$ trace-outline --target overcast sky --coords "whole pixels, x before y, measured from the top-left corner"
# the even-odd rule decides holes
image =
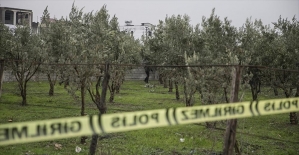
[[[192,25],[194,25],[201,22],[203,16],[207,17],[211,14],[212,8],[216,9],[215,13],[223,19],[225,17],[232,21],[232,25],[239,27],[245,22],[246,18],[261,19],[264,24],[270,24],[278,19],[280,15],[284,18],[290,19],[295,15],[298,20],[299,12],[299,0],[76,0],[74,5],[80,8],[84,7],[83,12],[98,11],[106,3],[110,16],[116,15],[118,17],[120,25],[124,25],[125,20],[132,20],[134,24],[138,25],[144,22],[148,22],[153,24],[157,24],[159,20],[165,20],[166,15],[171,16],[171,15],[186,14],[190,16]],[[33,10],[34,21],[36,22],[42,15],[44,9],[47,5],[52,19],[54,17],[59,18],[68,16],[72,6],[73,0],[0,0],[1,7],[9,7]]]

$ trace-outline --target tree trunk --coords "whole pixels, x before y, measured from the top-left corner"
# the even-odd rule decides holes
[[[111,87],[109,87],[110,95],[109,102],[112,103],[114,99],[115,89],[115,82],[112,82]]]
[[[164,80],[163,84],[164,86],[162,87],[167,88],[168,88],[167,82],[167,78],[165,77],[163,77],[163,82]]]
[[[276,81],[274,79],[276,78],[271,78],[269,79],[271,88],[273,88],[274,95],[277,96],[278,96],[278,92],[276,84]]]
[[[66,87],[69,86],[69,77],[67,78],[63,81],[64,83],[64,88],[68,88]]]
[[[206,128],[212,128],[212,129],[216,128],[216,123],[218,122],[215,121],[213,122],[205,122],[206,124]],[[207,102],[209,105],[213,104],[213,103],[210,96],[211,95],[209,95],[208,100]],[[209,89],[209,94],[212,93],[210,91]],[[227,103],[229,103],[228,101]]]
[[[50,74],[47,74],[49,85],[50,87],[49,92],[49,96],[53,96],[54,95],[54,91],[55,81],[52,80]]]
[[[105,68],[105,74],[102,84],[102,89],[100,101],[98,108],[100,112],[100,116],[101,114],[105,114],[106,112],[107,107],[106,106],[106,98],[107,90],[109,82],[110,77],[109,72],[109,63],[106,63]],[[95,155],[98,139],[98,136],[99,135],[96,134],[92,135],[92,138],[90,146],[89,153],[91,155]],[[98,101],[97,98],[96,101]]]
[[[234,149],[236,141],[236,135],[237,123],[237,119],[227,120],[227,126],[225,134],[224,144],[223,155],[233,155],[234,153]],[[240,66],[237,66],[236,68],[232,70],[232,88],[230,102],[238,102],[238,96],[240,81],[241,74],[241,70]]]
[[[289,114],[290,118],[290,123],[293,125],[297,125],[298,123],[297,112],[292,112]],[[297,89],[296,92],[295,97],[298,97],[299,95],[299,91],[298,93],[299,89],[299,85],[297,85]],[[289,98],[290,94],[289,96],[286,98]]]
[[[192,105],[190,98],[186,98],[186,107],[191,107]]]
[[[120,90],[121,84],[123,84],[124,79],[124,75],[121,70],[120,72],[119,70],[118,77],[117,75],[115,82],[114,83],[115,87],[114,85],[114,91],[115,93],[113,94],[119,94]],[[113,103],[114,98],[112,101]]]
[[[297,125],[298,123],[297,113],[295,112],[291,112],[290,115],[290,123],[293,125]]]
[[[294,125],[298,124],[297,112],[296,114],[296,112],[292,112],[289,114],[290,120],[290,124]],[[290,88],[289,92],[287,89],[284,89],[284,91],[286,98],[289,98],[291,95],[292,93]]]
[[[82,81],[80,89],[81,95],[81,116],[85,116],[85,81]]]
[[[54,84],[52,83],[50,83],[49,96],[54,96]]]
[[[28,105],[27,104],[27,94],[26,90],[27,82],[22,79],[19,79],[18,83],[19,81],[19,89],[21,93],[22,101],[21,105],[24,106]]]
[[[249,69],[250,73],[254,74],[253,75],[252,77],[249,81],[249,82],[251,89],[252,97],[253,101],[256,101],[259,93],[260,93],[260,89],[261,83],[259,76],[259,72],[261,72],[257,69],[259,68],[251,68]]]
[[[180,98],[179,90],[178,86],[178,82],[176,81],[175,80],[175,84],[176,96],[176,100],[179,100]]]
[[[159,74],[159,79],[158,77],[160,84],[163,84],[163,75],[161,74]]]
[[[0,99],[2,95],[2,89],[4,74],[4,60],[0,60]]]
[[[227,104],[228,102],[229,104],[228,92],[227,91],[227,87],[224,87],[224,96]]]
[[[85,116],[85,79],[81,81],[81,85],[80,89],[81,95],[81,116]],[[86,136],[82,136],[81,139],[81,144],[85,144],[86,142],[87,137]]]
[[[297,85],[295,97],[299,97],[299,81]]]
[[[250,87],[251,87],[252,97],[253,101],[256,101],[257,99],[258,93],[260,93],[260,81],[258,77],[257,76],[259,75],[253,75],[252,79],[249,81]]]
[[[115,88],[115,93],[118,94],[119,94],[121,85],[120,82],[117,82]]]
[[[24,82],[24,87],[22,84],[21,88],[22,87],[20,91],[21,91],[22,100],[22,104],[20,105],[25,106],[27,105],[27,95],[26,88],[27,82]]]
[[[109,64],[106,64],[106,67],[105,76],[102,83],[102,89],[101,96],[100,105],[100,109],[99,109],[101,114],[105,114],[106,112],[107,107],[106,106],[106,101],[105,103],[106,99],[107,90],[108,86],[110,77],[109,72]]]
[[[169,91],[167,92],[173,92],[173,83],[171,77],[169,80]]]
[[[89,151],[89,155],[95,155],[98,141],[98,134],[94,134],[93,133],[92,138]]]
[[[186,107],[189,107],[193,105],[192,100],[193,94],[190,92],[192,91],[188,92],[187,89],[187,83],[185,79],[184,81],[184,89],[185,101]]]
[[[278,91],[276,86],[273,86],[274,95],[277,96],[278,96]]]

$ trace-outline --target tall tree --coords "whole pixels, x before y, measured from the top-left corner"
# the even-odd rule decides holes
[[[26,26],[19,26],[15,29],[14,34],[12,41],[13,45],[9,51],[8,50],[8,55],[7,55],[9,59],[13,60],[10,66],[16,78],[22,99],[22,104],[20,104],[24,106],[27,105],[27,84],[28,82],[38,70],[43,60],[43,54],[41,49],[40,48],[41,41],[38,35],[31,34],[30,29],[28,25],[24,25]]]
[[[194,53],[190,56],[186,56],[186,63],[190,65],[199,65],[228,64],[239,64],[244,62],[239,59],[241,59],[240,55],[245,53],[239,53],[237,46],[238,36],[238,32],[236,28],[231,25],[230,21],[226,17],[223,22],[214,12],[214,8],[209,18],[203,17],[201,25],[201,29],[197,24],[195,31],[196,32],[193,38],[194,45],[193,49]],[[199,91],[200,94],[201,104],[214,104],[226,102],[229,103],[229,94],[231,79],[231,68],[227,67],[210,67],[192,67],[188,68],[189,75],[190,79],[189,80],[190,96],[194,97],[195,92]],[[216,122],[206,122],[207,127],[215,127]],[[188,101],[192,101],[191,99]],[[202,48],[195,48],[200,47]]]
[[[226,17],[223,22],[214,12],[214,8],[209,18],[203,17],[202,24],[202,30],[200,34],[204,42],[203,50],[199,54],[199,60],[200,64],[238,64],[242,63],[238,60],[237,49],[237,41],[238,33],[235,27],[234,28]],[[230,70],[232,69],[228,67],[207,67],[201,69],[205,73],[200,84],[199,88],[202,95],[201,99],[203,104],[213,104],[227,102],[229,101],[227,97],[230,85],[231,77]]]
[[[245,24],[240,28],[239,33],[239,39],[240,43],[239,48],[241,50],[246,51],[247,54],[245,55],[249,61],[249,65],[254,65],[258,66],[263,64],[261,61],[264,55],[263,56],[265,48],[264,50],[263,44],[261,44],[262,40],[262,35],[259,28],[263,27],[261,20],[256,20],[252,23],[251,18],[246,20]],[[247,68],[248,77],[252,95],[252,100],[257,100],[258,96],[258,95],[261,91],[262,74],[262,70],[256,67],[251,67]]]
[[[287,19],[283,19],[280,17],[276,23],[274,23],[275,32],[279,34],[279,37],[277,37],[275,47],[276,47],[275,54],[276,56],[272,64],[277,68],[298,70],[299,54],[299,23],[295,17],[290,21]],[[274,85],[282,89],[286,97],[288,98],[295,95],[295,89],[299,88],[298,79],[298,73],[292,73],[284,71],[277,73],[275,78]],[[298,124],[297,112],[291,112],[290,115],[290,124]]]
[[[202,104],[214,104],[226,102],[237,102],[239,99],[238,95],[240,78],[242,73],[241,69],[238,65],[248,64],[247,56],[248,52],[238,47],[240,44],[239,33],[235,27],[231,25],[231,22],[225,17],[224,21],[220,20],[219,16],[215,15],[214,8],[209,18],[203,17],[202,24],[201,22],[202,27],[199,34],[203,43],[203,49],[197,53],[194,52],[193,56],[191,57],[186,56],[187,62],[189,64],[214,65],[214,64],[229,65],[236,65],[237,67],[222,66],[222,67],[209,66],[198,68],[187,68],[190,73],[190,76],[193,81],[192,85],[197,85],[197,88],[193,88],[193,93],[195,89],[199,90]],[[235,143],[237,120],[229,120],[227,126],[225,140],[224,155],[227,151],[232,151],[231,148],[233,148]],[[208,127],[215,127],[216,122],[206,123]],[[231,92],[230,99],[228,98],[229,91]]]
[[[167,50],[167,45],[165,39],[165,37],[166,33],[164,29],[165,28],[164,24],[165,25],[164,21],[160,20],[159,19],[159,24],[156,26],[152,28],[153,32],[152,36],[144,37],[141,38],[142,43],[143,41],[143,46],[141,54],[143,60],[146,65],[164,65],[166,60],[164,56],[164,55]],[[167,74],[170,71],[165,68],[159,67],[155,68],[155,69],[159,74],[159,78],[160,84],[164,84],[164,88],[167,88]],[[147,68],[148,70],[153,69],[151,68]]]
[[[90,26],[89,30],[91,31],[89,38],[90,45],[91,51],[94,55],[94,60],[98,62],[105,63],[105,66],[95,66],[97,70],[93,73],[97,73],[96,78],[96,83],[92,82],[92,80],[88,80],[87,90],[89,93],[92,100],[99,110],[99,114],[105,114],[107,109],[106,102],[106,94],[110,78],[110,74],[109,67],[110,69],[111,58],[115,57],[112,50],[114,49],[117,50],[113,45],[112,40],[117,38],[118,31],[116,27],[117,23],[116,17],[113,18],[109,26],[109,20],[110,16],[107,9],[105,4],[100,10],[101,11],[96,12],[94,16],[92,16],[92,20],[90,22]],[[89,154],[95,154],[98,140],[98,135],[96,134],[92,136],[90,147]],[[102,91],[100,94],[100,88],[102,82]],[[94,92],[95,89],[95,94]]]
[[[57,65],[59,61],[61,53],[63,53],[64,47],[67,44],[64,44],[66,36],[65,27],[64,25],[65,23],[64,19],[58,20],[55,19],[54,23],[50,21],[50,14],[48,11],[48,7],[46,7],[43,13],[40,29],[40,35],[42,42],[41,48],[45,51],[45,57],[48,59],[45,59],[44,63],[52,64],[50,65],[42,65],[41,67],[41,71],[45,74],[46,74],[49,84],[49,96],[53,96],[54,94],[54,87],[56,83],[58,76],[59,72],[58,65]]]
[[[192,46],[191,45],[191,38],[193,31],[192,27],[189,22],[190,22],[190,18],[186,15],[182,16],[181,15],[175,16],[174,15],[170,17],[166,17],[164,22],[160,21],[153,34],[153,37],[149,38],[145,45],[149,44],[148,52],[145,48],[145,54],[148,58],[150,60],[162,65],[164,64],[169,65],[185,65],[185,60],[184,55],[186,51],[187,56],[194,53],[190,50]],[[169,81],[169,92],[171,92],[173,88],[173,84],[175,85],[176,95],[176,99],[180,98],[178,86],[179,83],[183,84],[184,78],[186,74],[186,68],[175,68],[169,69],[159,69],[160,75],[164,75],[163,79],[168,79]],[[192,104],[186,103],[187,106],[191,106]],[[164,84],[166,81],[164,80]]]
[[[109,62],[113,63],[114,64],[110,66],[110,75],[111,75],[109,87],[110,95],[109,101],[112,102],[114,101],[114,95],[119,92],[122,83],[123,83],[126,71],[131,67],[124,66],[123,64],[140,64],[141,60],[140,53],[141,49],[141,45],[138,40],[134,40],[133,36],[132,36],[128,33],[124,33],[119,31],[119,25],[116,17],[115,16],[110,20],[109,25],[109,30],[112,35],[108,38],[110,42],[109,46],[110,46],[111,51],[109,54]]]

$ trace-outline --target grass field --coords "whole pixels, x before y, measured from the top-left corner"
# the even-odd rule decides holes
[[[206,128],[204,123],[198,124],[191,124],[141,130],[101,135],[98,144],[97,154],[104,155],[117,154],[124,155],[128,154],[145,155],[171,154],[182,155],[192,154],[205,155],[214,155],[218,154],[222,151],[224,134],[226,123],[222,121],[217,123],[217,129],[210,129]],[[80,116],[80,103],[76,102],[60,85],[55,86],[55,96],[51,97],[48,96],[48,82],[30,82],[28,88],[28,106],[20,106],[21,98],[18,94],[17,82],[4,83],[2,98],[0,98],[0,124],[9,123],[8,120],[15,122],[19,122],[37,120],[43,120],[53,118],[58,118]],[[289,125],[289,114],[280,114],[278,115],[273,115],[242,119],[238,119],[237,140],[243,155],[299,155],[299,125]],[[172,107],[184,107],[183,98],[179,101],[175,100],[175,92],[168,92],[168,89],[161,86],[155,81],[157,86],[153,92],[150,92],[149,88],[144,88],[144,81],[125,81],[120,93],[116,95],[114,103],[107,103],[108,109],[108,113],[119,113],[123,112],[165,108]],[[74,138],[31,143],[3,146],[0,147],[0,155],[59,155],[88,154],[91,137],[89,134],[87,144],[80,144],[80,137]],[[90,115],[99,113],[96,107],[90,100],[88,94],[86,94],[86,113]],[[264,89],[258,99],[284,98],[282,93],[277,97],[273,97],[272,93]],[[79,154],[75,152],[76,145],[83,149]],[[250,93],[246,93],[244,100],[250,100]],[[196,95],[196,105],[200,105],[198,97]],[[185,138],[184,142],[180,142],[180,138]],[[61,143],[61,147],[56,146]]]

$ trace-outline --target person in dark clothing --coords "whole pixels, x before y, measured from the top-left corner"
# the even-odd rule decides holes
[[[151,69],[149,68],[151,67],[145,66],[144,69],[145,69],[146,77],[144,80],[145,83],[148,83]]]

